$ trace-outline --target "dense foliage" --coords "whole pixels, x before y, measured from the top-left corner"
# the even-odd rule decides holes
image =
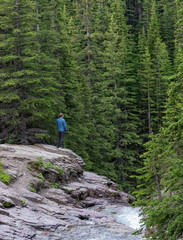
[[[169,84],[168,83],[167,97],[165,109],[165,115],[162,126],[160,128],[157,134],[150,134],[150,140],[146,144],[146,151],[143,155],[144,162],[143,167],[138,170],[139,176],[138,175],[139,184],[137,189],[135,192],[138,200],[137,200],[136,204],[142,206],[142,210],[143,220],[148,230],[147,235],[150,239],[171,240],[176,240],[183,236],[183,186],[183,136],[183,97],[182,93],[183,85],[183,73],[182,69],[183,57],[183,35],[182,37],[183,3],[180,1],[176,1],[177,17],[175,32],[174,60],[173,65],[174,69],[174,73],[169,75],[167,79]]]
[[[148,228],[153,228],[152,239],[178,239],[183,231],[183,216],[181,210],[183,206],[182,186],[183,144],[183,109],[182,105],[183,73],[182,63],[183,59],[183,4],[181,0],[37,0],[1,0],[0,5],[0,142],[25,144],[44,143],[56,144],[57,138],[56,120],[60,112],[64,112],[68,128],[66,140],[66,147],[71,149],[83,157],[87,163],[86,169],[105,175],[117,182],[122,189],[129,192],[135,191],[138,198],[137,204],[143,206],[144,220]]]

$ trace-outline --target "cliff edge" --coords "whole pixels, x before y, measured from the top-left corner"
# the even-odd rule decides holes
[[[112,225],[124,233],[133,230],[122,225],[118,226],[114,219],[99,210],[108,204],[117,205],[128,205],[128,195],[122,192],[117,189],[115,183],[105,177],[89,172],[84,172],[82,168],[85,164],[82,158],[78,156],[69,149],[57,149],[55,146],[38,144],[30,146],[24,145],[0,144],[1,176],[3,172],[4,177],[1,177],[0,186],[0,239],[5,240],[23,240],[32,239],[36,240],[57,239],[62,239],[69,240],[69,230],[74,226],[79,226],[84,224],[108,225]]]

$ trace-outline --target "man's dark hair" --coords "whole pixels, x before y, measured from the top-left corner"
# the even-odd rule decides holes
[[[59,116],[62,117],[63,117],[63,113],[60,113]]]

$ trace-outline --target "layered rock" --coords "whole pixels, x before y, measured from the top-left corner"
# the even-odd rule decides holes
[[[67,235],[68,231],[74,226],[83,226],[83,223],[88,224],[95,224],[100,227],[101,224],[113,226],[122,232],[129,232],[133,230],[115,222],[113,218],[97,210],[109,204],[124,205],[128,205],[128,195],[118,190],[113,182],[105,177],[97,175],[93,173],[83,171],[84,161],[78,156],[70,150],[66,149],[57,149],[56,147],[48,145],[39,145],[29,146],[5,144],[0,144],[0,157],[2,160],[4,170],[10,177],[12,181],[7,185],[0,181],[0,239],[7,240],[23,240],[32,239],[36,240],[53,239],[61,239],[70,240]],[[62,235],[62,239],[58,237]]]

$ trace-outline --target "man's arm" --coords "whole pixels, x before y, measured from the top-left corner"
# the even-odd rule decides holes
[[[63,124],[64,126],[65,131],[67,131],[66,121],[64,120]]]
[[[59,122],[57,118],[56,122],[57,126],[57,129],[59,129]]]

